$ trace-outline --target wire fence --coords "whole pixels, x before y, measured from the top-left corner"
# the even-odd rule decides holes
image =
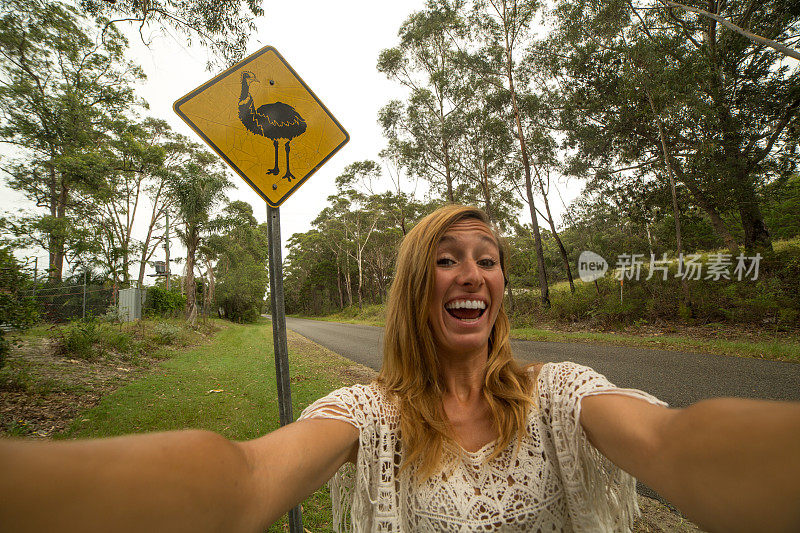
[[[38,304],[41,315],[41,320],[51,323],[58,323],[80,318],[103,315],[112,310],[116,309],[118,294],[118,288],[102,285],[61,283],[56,285],[50,284],[35,287],[27,291],[27,296],[33,297]]]

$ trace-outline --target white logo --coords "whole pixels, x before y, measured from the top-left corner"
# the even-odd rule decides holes
[[[589,282],[594,281],[603,277],[608,269],[608,264],[604,258],[597,254],[591,251],[583,251],[580,255],[578,261],[578,271],[580,279],[585,282]]]

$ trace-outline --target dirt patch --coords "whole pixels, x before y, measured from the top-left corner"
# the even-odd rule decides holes
[[[635,521],[633,529],[634,533],[694,533],[703,531],[694,524],[690,522],[679,514],[656,500],[644,496],[638,495],[638,501],[642,516]]]
[[[151,371],[175,350],[169,346],[149,343],[152,325],[146,324],[125,329],[133,341],[141,344],[140,348],[127,353],[104,348],[96,356],[89,359],[80,359],[61,354],[62,350],[58,327],[50,329],[47,336],[19,336],[0,373],[0,435],[38,439],[47,439],[66,429],[80,413],[98,404],[101,398],[125,384]],[[196,345],[210,339],[208,332],[189,332],[181,338],[181,347]]]

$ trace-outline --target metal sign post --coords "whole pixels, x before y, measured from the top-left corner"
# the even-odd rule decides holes
[[[281,250],[279,206],[340,149],[349,141],[349,135],[325,106],[282,56],[272,46],[266,46],[221,73],[175,102],[173,109],[209,146],[266,201],[269,238],[270,291],[275,362],[280,421],[283,426],[293,421],[288,365]],[[290,533],[304,533],[299,506],[289,513]],[[170,260],[167,256],[167,274]]]
[[[294,421],[291,398],[287,340],[286,331],[284,293],[283,286],[279,208],[275,208],[267,205],[267,218],[269,238],[269,261],[271,316],[273,335],[276,380],[277,384],[280,423],[282,427]],[[301,510],[298,506],[289,511],[289,524],[291,533],[303,533]]]

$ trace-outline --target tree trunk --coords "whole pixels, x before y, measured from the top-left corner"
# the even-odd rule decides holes
[[[342,287],[341,280],[341,271],[338,254],[336,258],[337,276],[337,282],[339,301],[339,308],[340,310],[344,308],[344,304]]]
[[[204,318],[207,317],[210,309],[210,305],[213,303],[215,295],[215,277],[213,267],[210,259],[206,258],[206,266],[207,270],[208,286],[204,296],[203,311]]]
[[[63,276],[63,265],[65,253],[65,240],[63,234],[50,235],[50,256],[49,260],[50,264],[50,281],[56,283],[61,283]],[[62,183],[55,198],[55,205],[51,206],[51,211],[57,220],[64,220],[66,216],[66,205],[68,197],[68,188]],[[55,171],[53,168],[52,173],[55,184]]]
[[[196,287],[194,275],[195,255],[197,246],[196,239],[193,233],[192,234],[187,227],[187,250],[185,283],[186,305],[186,320],[193,325],[196,323],[197,314],[196,291]]]
[[[358,302],[359,312],[362,308],[362,295],[363,277],[362,254],[362,249],[357,247],[357,254],[358,278],[358,293],[357,291],[358,298]]]
[[[447,142],[443,140],[443,146],[445,162],[445,175],[447,191],[447,198],[448,202],[453,203],[455,202],[452,181],[450,158],[449,150],[449,146]]]
[[[548,196],[537,168],[536,174],[545,205],[547,216],[550,228],[559,248],[559,250],[566,272],[571,291],[574,295],[575,291],[574,280],[571,271],[570,263],[565,249],[556,229],[549,205]]]
[[[678,169],[676,172],[680,181],[685,184],[698,206],[708,215],[713,228],[718,235],[724,242],[727,249],[734,255],[739,249],[739,244],[730,232],[718,212],[701,190],[696,180],[686,175],[682,170]]]
[[[768,250],[772,250],[772,245],[770,236],[764,223],[762,214],[755,193],[750,186],[740,188],[740,194],[737,202],[744,234],[744,244],[745,250],[749,253],[755,251]]]
[[[538,277],[541,295],[540,298],[544,308],[550,308],[549,291],[545,266],[543,250],[540,231],[537,218],[532,190],[530,163],[526,147],[524,134],[521,123],[521,119],[514,88],[513,77],[511,69],[511,62],[510,51],[506,47],[507,61],[507,75],[509,84],[512,106],[515,118],[517,130],[517,137],[519,141],[522,156],[525,181],[526,194],[528,199],[529,209],[534,237],[537,256]]]
[[[345,254],[345,271],[344,273],[345,287],[348,299],[348,306],[352,307],[353,303],[352,287],[352,283],[350,278],[348,254]]]
[[[645,91],[652,111],[655,117],[658,129],[664,166],[667,174],[670,186],[672,198],[673,210],[675,221],[676,243],[677,251],[679,259],[679,268],[683,272],[683,256],[681,236],[680,213],[677,197],[675,182],[670,161],[670,153],[666,141],[663,126],[660,115],[656,111],[649,91]],[[691,301],[691,296],[687,280],[683,276],[681,279],[681,285],[684,298],[684,303],[691,312],[692,308]]]
[[[481,180],[481,188],[483,193],[485,206],[485,210],[488,216],[491,221],[495,222],[492,203],[491,199],[491,195],[489,185],[488,170],[487,165],[485,159],[484,161],[483,168],[480,172]]]

